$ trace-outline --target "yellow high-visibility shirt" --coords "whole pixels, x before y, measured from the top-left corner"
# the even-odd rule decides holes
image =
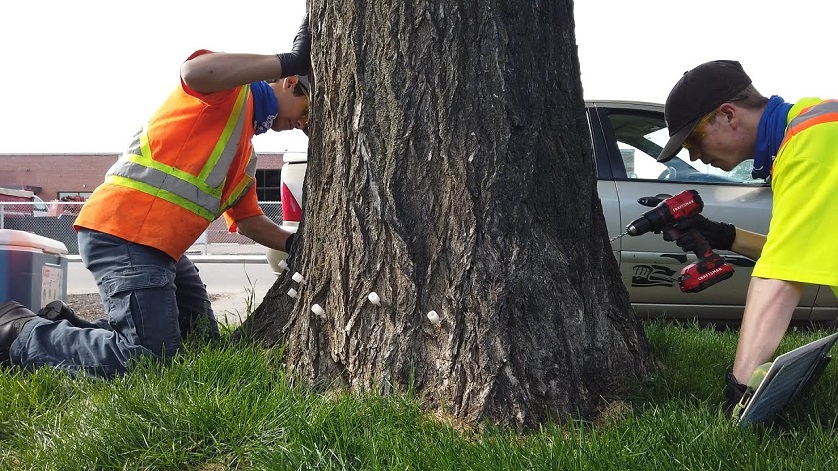
[[[774,162],[772,172],[773,209],[766,243],[752,273],[755,277],[828,285],[838,296],[838,101],[827,101],[816,98],[806,98],[795,104],[789,112],[789,124],[784,141]]]

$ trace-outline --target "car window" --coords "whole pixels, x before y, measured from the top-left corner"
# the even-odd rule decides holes
[[[48,208],[42,199],[36,195],[34,198],[35,204],[34,202],[33,208],[38,211],[48,211]]]
[[[625,171],[625,178],[629,179],[692,183],[697,182],[754,185],[761,185],[765,183],[763,179],[755,179],[751,177],[752,160],[747,160],[729,172],[704,164],[699,161],[691,162],[687,151],[683,148],[676,157],[665,163],[656,162],[656,158],[669,138],[662,113],[612,109],[607,113]]]

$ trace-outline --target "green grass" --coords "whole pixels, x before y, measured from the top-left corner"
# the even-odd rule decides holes
[[[228,344],[190,345],[185,356],[164,369],[153,362],[141,363],[125,377],[110,381],[75,378],[46,367],[33,372],[0,369],[0,469],[5,470],[146,470],[304,469],[453,470],[542,469],[546,470],[681,469],[704,470],[835,469],[838,366],[831,365],[810,395],[790,409],[785,425],[743,430],[728,423],[720,412],[722,377],[734,355],[736,333],[654,323],[645,328],[663,369],[604,422],[555,424],[522,436],[489,427],[481,431],[457,429],[422,412],[420,403],[408,394],[385,397],[316,391],[289,383],[281,363],[281,352]],[[791,331],[780,348],[785,351],[825,335],[823,331]]]

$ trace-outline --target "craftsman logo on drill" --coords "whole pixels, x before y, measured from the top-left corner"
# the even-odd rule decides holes
[[[673,208],[673,213],[677,212],[691,205],[693,203],[691,202],[685,202],[680,205]]]
[[[722,271],[723,271],[724,267],[717,267],[717,268],[710,271],[699,276],[698,275],[698,280],[700,281],[704,281],[708,278]]]

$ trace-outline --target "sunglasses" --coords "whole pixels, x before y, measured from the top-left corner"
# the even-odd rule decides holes
[[[706,134],[706,127],[711,122],[718,112],[718,110],[714,110],[714,111],[703,117],[696,125],[692,132],[687,137],[682,145],[683,148],[689,150],[694,150],[698,149],[700,140],[704,138]]]

